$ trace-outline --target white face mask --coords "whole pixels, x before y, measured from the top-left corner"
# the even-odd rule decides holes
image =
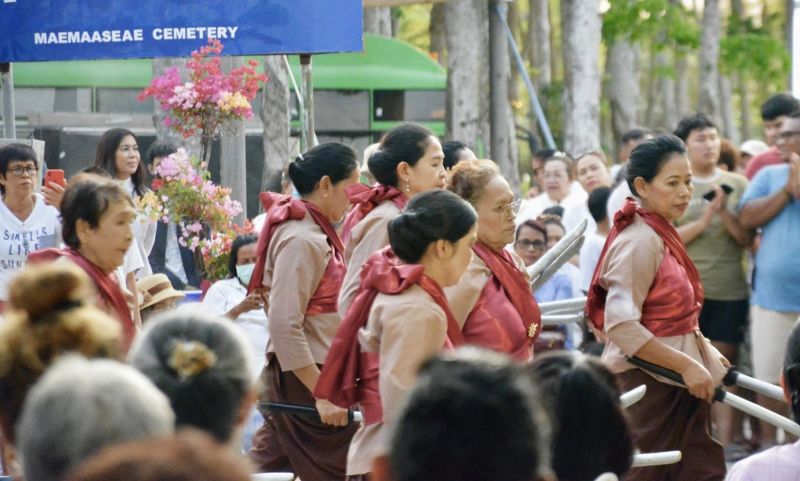
[[[243,285],[247,286],[251,279],[255,264],[253,262],[249,264],[237,265],[236,268],[236,273],[238,278]]]

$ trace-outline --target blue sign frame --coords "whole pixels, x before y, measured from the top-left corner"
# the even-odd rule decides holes
[[[211,39],[219,39],[224,45],[223,55],[298,54],[362,51],[362,0],[139,0],[135,2],[127,0],[0,0],[0,62],[173,57],[185,57]]]

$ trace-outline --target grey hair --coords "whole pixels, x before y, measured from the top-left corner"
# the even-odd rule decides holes
[[[176,417],[176,426],[191,426],[207,432],[223,443],[228,441],[234,431],[242,404],[251,388],[252,376],[250,349],[244,336],[230,320],[208,314],[189,306],[154,317],[134,344],[129,356],[130,363],[144,374],[169,398]]]
[[[168,435],[174,431],[174,416],[167,399],[147,378],[133,368],[113,360],[99,359],[89,360],[76,355],[69,355],[60,360],[47,371],[31,390],[24,405],[22,415],[16,429],[19,448],[27,481],[58,481],[85,459],[109,445],[154,436]]]

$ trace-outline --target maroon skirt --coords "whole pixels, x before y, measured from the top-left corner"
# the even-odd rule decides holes
[[[710,404],[693,396],[685,389],[662,383],[638,369],[616,374],[621,389],[627,391],[643,384],[647,386],[647,392],[643,399],[626,409],[636,447],[643,453],[680,450],[683,459],[677,464],[631,469],[624,479],[630,481],[723,481],[726,471],[723,448],[711,435]]]
[[[343,481],[346,477],[347,454],[350,442],[358,426],[354,423],[344,427],[330,426],[312,418],[290,414],[269,411],[263,413],[265,421],[255,434],[249,456],[257,472],[293,472],[304,481]],[[260,376],[264,386],[263,401],[287,403],[314,406],[315,400],[311,393],[291,371],[282,372],[277,357],[272,357]]]

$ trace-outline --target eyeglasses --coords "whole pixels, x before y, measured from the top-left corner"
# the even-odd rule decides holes
[[[534,241],[524,239],[523,240],[519,240],[515,242],[515,246],[519,247],[525,250],[533,249],[537,251],[544,251],[546,247],[546,243],[542,240],[532,240]]]
[[[516,216],[520,209],[522,201],[520,198],[516,200],[511,202],[494,208],[495,213],[501,217],[512,217]]]
[[[14,167],[7,170],[12,173],[17,177],[21,177],[26,174],[32,177],[36,175],[38,171],[38,167]]]
[[[796,135],[800,135],[800,131],[784,131],[779,134],[779,138],[783,139],[784,140],[788,140],[792,138],[792,137]]]

